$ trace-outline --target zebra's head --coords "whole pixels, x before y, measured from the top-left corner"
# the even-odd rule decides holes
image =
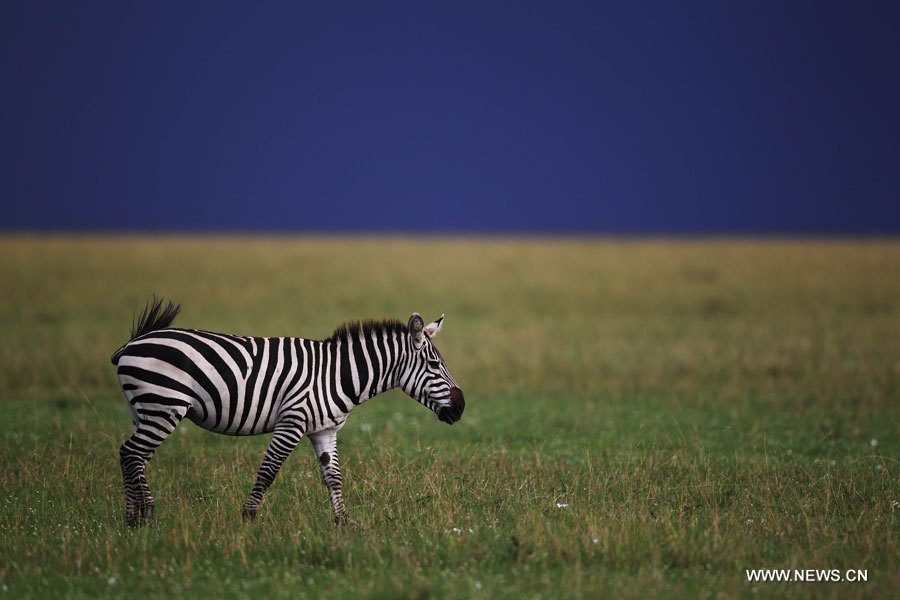
[[[407,339],[409,360],[401,378],[401,386],[404,392],[436,413],[440,420],[451,425],[461,418],[465,405],[463,393],[451,375],[440,353],[432,342],[432,338],[440,331],[444,316],[426,326],[419,313],[413,313],[409,320],[408,327],[409,334]]]

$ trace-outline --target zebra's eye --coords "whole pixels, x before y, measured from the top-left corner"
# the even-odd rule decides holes
[[[440,368],[440,362],[437,360],[430,359],[426,362],[428,362],[429,367],[436,369]]]

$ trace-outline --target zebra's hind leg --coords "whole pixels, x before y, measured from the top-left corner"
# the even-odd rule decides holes
[[[159,445],[168,437],[187,412],[188,407],[179,402],[175,405],[170,400],[157,397],[150,399],[144,395],[136,409],[137,421],[133,435],[121,446],[119,451],[125,494],[125,521],[128,526],[139,526],[152,520],[154,513],[154,499],[147,483],[145,472],[146,465]],[[148,404],[157,405],[148,409]],[[159,406],[163,400],[166,404]]]
[[[274,481],[284,462],[294,449],[302,437],[301,429],[294,427],[276,428],[258,472],[256,481],[252,488],[250,493],[242,508],[243,519],[248,522],[254,519],[263,500],[264,493]]]
[[[147,484],[144,472],[147,461],[152,454],[152,450],[147,450],[140,442],[136,429],[135,434],[121,446],[119,452],[125,492],[125,521],[128,526],[138,526],[152,519],[154,500]]]

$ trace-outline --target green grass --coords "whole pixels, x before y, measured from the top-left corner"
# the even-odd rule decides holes
[[[0,237],[0,408],[0,581],[7,597],[362,597],[751,597],[792,596],[889,597],[900,585],[900,243],[894,241],[685,241],[350,238],[120,238]],[[108,357],[127,337],[131,315],[154,292],[184,303],[179,325],[248,334],[324,337],[343,319],[448,315],[437,343],[467,397],[463,421],[449,428],[403,394],[390,393],[356,409],[339,436],[347,505],[360,529],[336,529],[310,446],[303,443],[287,462],[252,527],[242,523],[239,514],[269,437],[229,438],[183,423],[152,459],[147,474],[157,499],[157,522],[137,530],[125,528],[117,450],[132,426]],[[868,569],[867,583],[747,583],[745,568]]]

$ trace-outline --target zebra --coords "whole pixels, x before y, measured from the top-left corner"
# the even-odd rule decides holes
[[[465,405],[464,396],[431,339],[442,329],[444,315],[426,326],[420,314],[413,312],[406,325],[396,319],[352,321],[339,326],[327,340],[312,340],[296,337],[251,337],[171,327],[182,306],[152,297],[131,330],[130,340],[110,357],[134,423],[133,435],[121,445],[119,452],[125,493],[125,522],[132,527],[152,520],[155,503],[145,476],[145,466],[159,446],[185,417],[209,431],[234,436],[273,434],[248,497],[242,507],[243,519],[252,521],[285,460],[304,436],[311,440],[330,499],[336,525],[349,522],[342,495],[342,480],[337,451],[337,435],[354,407],[376,395],[397,387],[434,412],[441,421],[452,425],[461,418]]]

